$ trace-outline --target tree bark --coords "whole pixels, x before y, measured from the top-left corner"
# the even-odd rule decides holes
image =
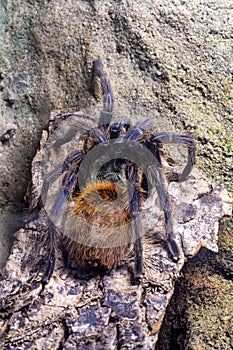
[[[156,191],[147,199],[142,210],[143,255],[144,269],[142,277],[136,281],[133,274],[133,255],[132,250],[117,269],[104,273],[91,275],[81,280],[76,272],[64,266],[63,255],[58,244],[56,248],[56,259],[54,272],[46,286],[40,282],[48,264],[48,249],[49,245],[48,226],[48,218],[45,207],[41,209],[36,219],[16,233],[16,239],[10,256],[2,273],[0,286],[1,306],[0,323],[1,349],[137,349],[154,349],[166,309],[173,292],[174,284],[187,257],[194,256],[202,245],[217,252],[218,221],[226,216],[231,215],[232,201],[223,186],[210,184],[198,170],[194,169],[187,181],[180,183],[171,181],[168,186],[168,190],[172,206],[177,241],[182,252],[182,256],[178,263],[172,262],[164,246],[163,237],[164,233],[163,216],[156,203]],[[31,206],[35,207],[43,191],[44,173],[49,171],[64,161],[64,154],[78,143],[84,123],[95,124],[94,120],[81,112],[72,114],[51,114],[49,131],[43,131],[40,148],[32,162],[32,181]],[[78,125],[72,129],[76,121]],[[72,136],[69,132],[74,129]]]

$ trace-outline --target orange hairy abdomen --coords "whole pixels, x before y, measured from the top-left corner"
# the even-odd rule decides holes
[[[134,241],[134,237],[132,225],[132,216],[130,212],[129,205],[130,200],[128,190],[110,182],[105,181],[92,184],[80,192],[73,200],[68,220],[69,224],[66,231],[69,252],[71,257],[76,260],[79,265],[84,266],[88,266],[99,267],[107,269],[112,269],[124,258],[128,251],[131,243]]]

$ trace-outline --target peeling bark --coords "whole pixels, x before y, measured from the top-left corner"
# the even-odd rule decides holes
[[[195,169],[184,183],[170,182],[168,186],[174,218],[176,238],[183,255],[177,264],[170,259],[164,246],[163,237],[164,233],[163,216],[156,203],[156,190],[146,201],[142,211],[143,250],[144,272],[140,280],[135,280],[133,273],[133,255],[132,250],[119,267],[107,273],[91,275],[84,279],[79,278],[76,271],[64,266],[63,255],[57,244],[55,269],[47,285],[43,286],[41,279],[47,267],[49,239],[47,232],[48,220],[45,208],[41,209],[37,219],[18,231],[12,251],[1,277],[0,289],[1,301],[0,327],[1,349],[134,349],[138,348],[154,349],[160,327],[168,304],[173,292],[174,284],[187,257],[194,256],[202,245],[217,252],[218,221],[225,216],[231,215],[232,201],[223,186],[211,184]],[[69,134],[70,127],[78,117],[78,125],[84,122],[94,123],[91,117],[87,119],[81,112],[70,115],[51,115],[49,132],[44,132],[41,141],[41,147],[32,164],[32,193],[31,197],[32,207],[36,205],[43,189],[44,172],[48,172],[61,163],[66,153],[75,146],[77,148],[81,130],[77,127],[72,135]],[[53,145],[59,140],[59,135],[63,135],[58,148]],[[166,172],[173,169],[167,165]]]

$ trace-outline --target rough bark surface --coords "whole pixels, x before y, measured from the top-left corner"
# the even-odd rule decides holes
[[[178,264],[171,261],[162,241],[163,234],[163,217],[156,204],[156,192],[147,199],[142,211],[144,266],[144,272],[141,280],[135,280],[133,274],[133,256],[131,252],[119,267],[109,273],[93,275],[85,279],[78,278],[76,272],[64,267],[64,263],[61,251],[57,246],[55,269],[48,284],[43,287],[41,278],[47,266],[49,245],[47,230],[48,218],[45,209],[41,209],[38,218],[16,233],[16,238],[11,254],[3,271],[0,285],[1,305],[0,323],[1,322],[0,349],[127,349],[154,349],[166,308],[173,293],[175,282],[187,256],[193,256],[202,245],[217,252],[218,221],[223,217],[231,215],[232,201],[223,186],[210,184],[195,168],[188,180],[182,183],[170,182],[168,188],[172,204],[178,243],[183,254]],[[32,207],[36,204],[40,196],[44,178],[45,166],[47,170],[63,160],[53,155],[54,143],[58,140],[57,136],[65,132],[70,120],[72,126],[76,120],[95,124],[95,120],[89,119],[80,112],[68,116],[52,114],[49,132],[44,131],[41,141],[41,146],[32,164]],[[77,128],[75,134],[69,140],[66,133],[61,143],[59,155],[69,150],[75,139],[79,138],[81,131]],[[46,164],[50,160],[51,165]]]

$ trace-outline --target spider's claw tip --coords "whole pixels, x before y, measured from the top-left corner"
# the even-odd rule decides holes
[[[172,239],[171,238],[168,242],[168,247],[170,254],[171,252],[172,260],[177,263],[179,260],[181,256],[180,255],[180,251],[176,242]]]
[[[173,261],[177,263],[179,261],[180,257],[181,256],[174,256],[172,257]]]
[[[134,278],[137,279],[141,278],[142,274],[142,266],[134,266]]]
[[[134,273],[134,275],[135,279],[139,279],[140,278],[142,274],[139,272],[138,273]]]

